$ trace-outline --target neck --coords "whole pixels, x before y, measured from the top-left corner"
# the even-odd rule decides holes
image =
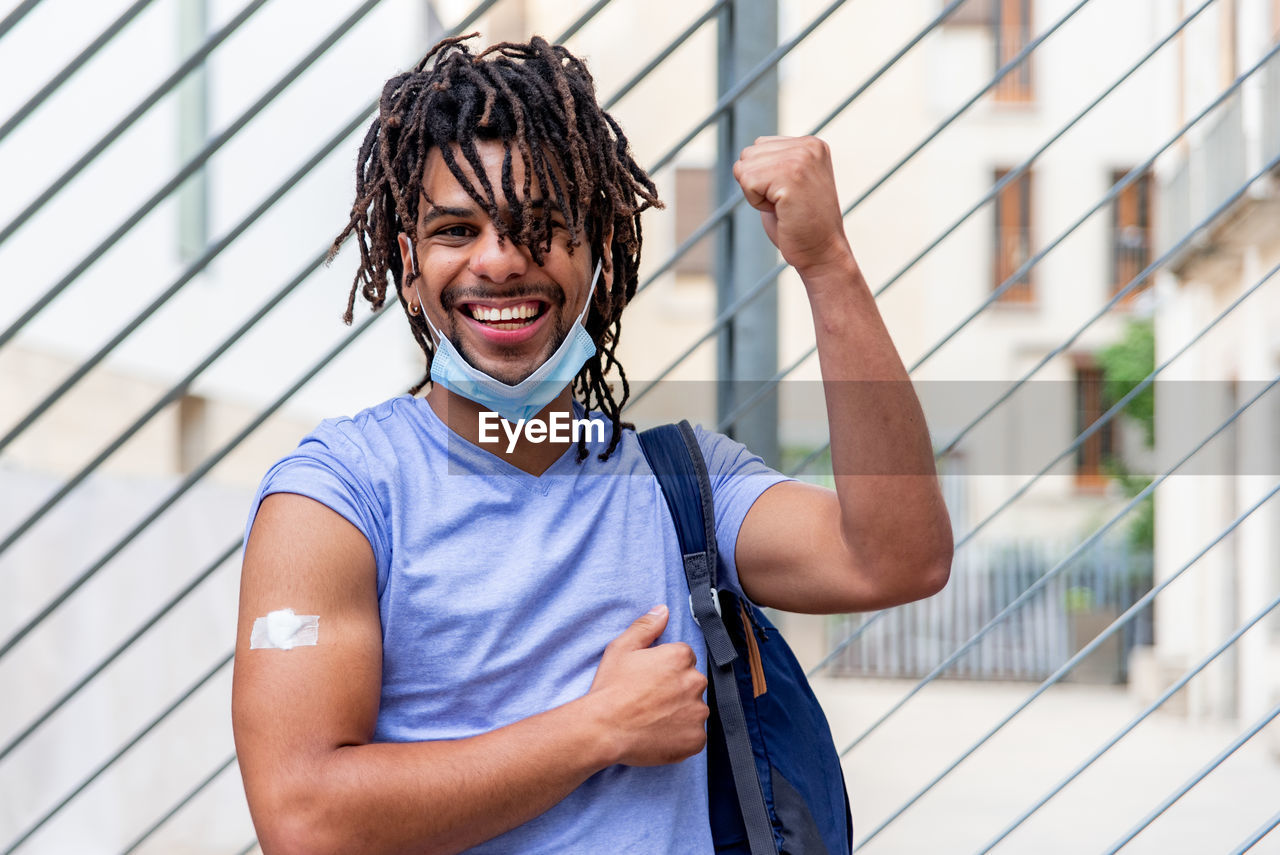
[[[539,476],[567,451],[573,443],[569,441],[552,442],[546,435],[541,441],[530,441],[528,432],[520,430],[513,443],[508,431],[516,431],[516,426],[493,417],[481,405],[434,384],[426,396],[426,401],[440,419],[451,431],[472,444],[535,476]],[[554,413],[564,413],[569,420],[574,417],[571,393],[567,385],[556,398],[533,418],[548,425]],[[486,428],[486,436],[482,438],[482,428]]]

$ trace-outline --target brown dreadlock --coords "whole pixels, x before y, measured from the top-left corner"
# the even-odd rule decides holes
[[[597,102],[593,79],[581,59],[535,35],[529,43],[499,43],[474,56],[464,42],[477,34],[441,40],[412,71],[390,79],[383,88],[378,112],[360,148],[356,171],[356,197],[349,222],[331,246],[330,260],[349,236],[355,233],[361,258],[343,319],[351,324],[357,291],[377,310],[383,306],[389,283],[402,283],[404,273],[396,238],[402,231],[415,243],[424,168],[431,148],[437,148],[453,177],[486,212],[501,236],[526,247],[540,265],[553,239],[551,205],[534,207],[533,199],[552,197],[570,233],[570,253],[585,237],[593,254],[613,265],[612,286],[596,291],[584,325],[599,349],[573,380],[572,393],[588,410],[598,409],[612,421],[611,441],[599,459],[605,460],[617,446],[623,426],[620,413],[630,394],[626,376],[615,355],[622,311],[636,292],[641,245],[640,213],[651,206],[661,207],[653,181],[631,156],[627,140],[618,124]],[[506,218],[500,215],[495,195],[476,148],[476,140],[500,140],[505,147],[500,190],[510,204]],[[429,382],[434,347],[421,315],[410,314],[404,289],[396,288],[413,335],[427,358],[427,373],[409,392],[419,392]],[[524,184],[517,193],[512,176],[513,148],[524,161]],[[465,174],[455,152],[461,152],[480,184],[478,188]],[[622,391],[617,400],[606,376],[615,369]],[[587,457],[584,435],[579,441],[578,461]],[[612,247],[601,246],[611,229]]]

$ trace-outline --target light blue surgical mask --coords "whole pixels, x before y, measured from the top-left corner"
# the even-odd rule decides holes
[[[598,259],[583,309],[563,341],[553,354],[523,381],[513,385],[502,382],[468,363],[449,340],[431,322],[423,307],[422,316],[437,342],[430,373],[432,382],[491,411],[512,423],[532,418],[551,402],[575,377],[585,362],[597,353],[597,347],[582,323],[590,308],[595,286],[601,271],[602,260]],[[416,275],[416,259],[412,259]]]

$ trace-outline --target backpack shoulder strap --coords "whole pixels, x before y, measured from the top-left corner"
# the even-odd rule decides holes
[[[661,487],[677,531],[690,598],[690,607],[706,641],[712,702],[723,731],[738,799],[752,855],[777,855],[773,830],[756,770],[754,755],[733,667],[737,654],[719,611],[719,600],[714,586],[717,551],[712,493],[705,462],[691,426],[684,420],[677,425],[663,425],[637,434],[643,451]]]

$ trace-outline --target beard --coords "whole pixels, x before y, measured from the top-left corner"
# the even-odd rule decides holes
[[[458,334],[457,323],[451,323],[449,333],[450,340],[467,363],[502,383],[514,386],[526,379],[552,356],[564,342],[573,324],[566,320],[562,312],[557,310],[551,337],[543,351],[532,359],[527,365],[518,367],[508,367],[509,363],[486,366]],[[519,352],[517,348],[496,347],[499,357],[515,357]]]
[[[439,299],[449,321],[446,334],[464,360],[474,368],[507,385],[515,385],[525,380],[551,357],[564,342],[572,328],[573,322],[565,316],[566,297],[561,289],[548,285],[521,284],[511,287],[504,287],[500,291],[476,286],[446,288]],[[513,297],[536,298],[546,302],[545,312],[551,315],[546,321],[552,326],[551,334],[543,351],[521,365],[514,365],[504,360],[519,356],[524,348],[489,345],[504,362],[486,366],[461,334],[460,322],[452,310],[460,304],[471,302],[485,302],[497,297],[509,298]]]

